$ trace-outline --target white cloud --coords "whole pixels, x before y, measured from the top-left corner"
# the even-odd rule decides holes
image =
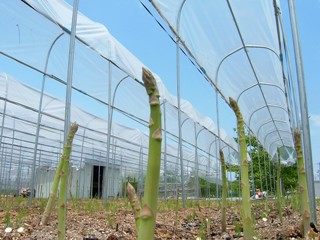
[[[310,118],[312,123],[315,127],[319,127],[320,129],[320,115],[314,114],[309,115],[312,116]]]

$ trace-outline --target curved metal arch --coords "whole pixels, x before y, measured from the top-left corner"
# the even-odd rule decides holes
[[[199,130],[196,134],[196,142],[197,142],[199,134],[204,130],[209,130],[205,128],[203,128]],[[196,122],[195,124],[197,124]]]
[[[236,102],[237,101],[238,102],[242,94],[251,89],[252,88],[253,88],[260,85],[269,86],[270,86],[280,89],[285,95],[285,91],[279,86],[275,84],[262,82],[260,82],[255,84],[254,84],[248,87],[241,92],[237,98]]]
[[[282,138],[277,138],[279,139],[275,139],[269,146],[269,152],[271,150],[270,147],[271,149],[272,145],[281,140],[282,142],[283,139],[287,139],[285,138],[280,139]],[[287,146],[283,144],[282,146],[286,147]],[[290,140],[289,137],[288,139]]]
[[[215,135],[214,134],[215,138],[210,144],[209,147],[209,153],[210,155],[211,148],[214,143],[218,140],[218,137]],[[213,156],[214,156],[214,155],[213,154]],[[217,157],[217,156],[216,155],[216,157]]]
[[[33,159],[31,171],[31,175],[32,177],[30,185],[30,189],[34,189],[35,181],[35,171],[37,154],[39,141],[40,126],[42,115],[42,106],[44,91],[46,75],[49,60],[53,47],[60,38],[65,33],[62,33],[56,37],[51,44],[48,50],[48,51],[44,68],[44,73],[42,81],[41,92],[39,103],[38,113],[37,120],[37,125],[35,141],[34,146]],[[32,206],[33,194],[30,194],[29,203],[30,206]]]
[[[252,59],[250,57],[248,53],[244,39],[240,30],[239,25],[236,19],[234,12],[230,3],[229,0],[227,0],[227,4],[231,14],[240,39],[241,41],[241,43],[245,50],[246,57],[251,69],[255,79],[256,80],[258,84],[259,83],[259,79],[255,68],[253,65]],[[259,88],[261,92],[261,94],[267,106],[267,101],[263,91],[262,90],[261,86],[259,85]],[[269,114],[271,118],[272,120],[273,118],[269,108],[268,109]],[[274,125],[277,130],[277,127],[275,123],[274,124]],[[278,134],[281,139],[280,133],[278,133]]]
[[[112,76],[111,72],[112,68],[112,64],[109,60],[108,63],[109,73],[108,78],[109,82],[108,95],[108,128],[107,133],[108,131],[107,140],[107,154],[106,158],[107,158],[106,168],[109,169],[110,150],[111,140],[111,135],[113,116],[114,102],[118,88],[123,81],[124,83],[124,80],[128,79],[129,75],[128,74],[121,79],[120,80],[117,84],[112,94],[111,92],[111,88]],[[106,203],[108,198],[108,189],[107,191],[108,185],[108,177],[107,177],[105,182],[104,193],[103,192],[104,198],[104,203]]]
[[[287,142],[287,140],[292,141],[292,140],[291,136],[285,135],[281,137],[282,140],[286,140]],[[284,143],[280,146],[293,147],[287,144],[284,144]],[[279,139],[281,138],[277,138],[275,139]]]
[[[192,120],[188,117],[181,122],[181,128],[187,120]]]
[[[269,120],[266,122],[260,125],[260,127],[258,129],[257,133],[257,137],[259,137],[259,133],[262,127],[266,125],[275,121],[277,122],[284,123],[288,123],[286,121],[278,119],[273,119],[275,120]]]
[[[198,149],[198,137],[200,133],[204,130],[206,130],[206,128],[204,128],[200,129],[197,133],[196,124],[198,123],[194,122],[195,138],[195,156],[196,174],[195,185],[196,197],[199,197],[199,183],[198,179],[199,177],[199,166]]]
[[[276,51],[269,47],[260,45],[251,45],[247,44],[249,45],[244,45],[234,50],[229,53],[224,57],[222,59],[218,65],[215,76],[215,80],[216,80],[215,84],[217,87],[218,81],[218,76],[220,68],[224,61],[229,57],[243,49],[250,48],[259,48],[268,50],[274,53],[280,61],[280,58]]]
[[[263,139],[264,145],[266,144],[266,140],[269,135],[275,132],[278,130],[274,130],[269,132],[264,136],[264,141]],[[289,133],[291,135],[293,134],[289,131],[285,129],[280,129],[277,131],[283,132]]]
[[[254,114],[259,111],[263,109],[264,108],[269,107],[282,109],[283,110],[287,113],[288,113],[286,110],[286,108],[282,108],[284,107],[278,105],[268,104],[269,105],[265,105],[259,108],[258,108],[252,112],[249,118],[249,128],[251,124],[251,119]]]
[[[117,91],[117,90],[119,86],[123,81],[129,77],[131,76],[127,75],[121,79],[120,80],[117,84],[114,90],[112,99],[111,104],[112,107],[114,104],[115,99]]]
[[[179,146],[178,144],[179,152],[180,165],[181,181],[182,196],[183,204],[184,209],[186,206],[186,196],[184,186],[184,174],[183,160],[182,139],[182,132],[181,127],[182,129],[181,117],[180,88],[180,70],[179,49],[179,44],[180,38],[178,37],[176,44],[176,55],[177,67],[176,65],[177,71],[177,91],[178,111],[179,138],[178,140]],[[179,8],[177,16],[177,36],[179,36],[180,26],[180,19],[182,10],[186,0],[183,0]]]

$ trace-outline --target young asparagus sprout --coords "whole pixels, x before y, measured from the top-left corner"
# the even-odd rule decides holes
[[[156,81],[152,73],[143,67],[142,72],[142,77],[146,91],[149,97],[150,110],[149,133],[149,145],[148,160],[145,184],[144,193],[143,204],[142,202],[143,207],[141,210],[139,218],[138,228],[137,230],[138,234],[137,238],[143,240],[148,240],[154,238],[155,223],[156,219],[157,204],[159,183],[160,171],[161,149],[162,134],[161,131],[161,113],[160,108],[159,93]]]
[[[51,214],[52,208],[53,207],[57,192],[59,185],[63,167],[66,160],[70,158],[72,142],[75,134],[78,129],[78,125],[75,123],[73,123],[70,128],[66,144],[63,150],[63,153],[61,157],[55,174],[53,183],[50,195],[44,212],[41,219],[40,224],[41,225],[46,225]]]
[[[227,200],[226,202],[227,194],[227,185],[226,170],[226,166],[224,156],[223,150],[222,152],[221,148],[219,152],[220,154],[221,165],[222,177],[222,205],[221,212],[222,210],[221,225],[221,230],[222,232],[226,232],[226,216]]]
[[[66,198],[67,190],[68,176],[69,168],[70,156],[72,147],[72,143],[74,136],[78,129],[78,125],[75,121],[75,123],[72,123],[69,132],[66,143],[64,147],[67,153],[66,153],[62,159],[64,161],[63,166],[61,171],[60,188],[58,203],[58,238],[59,240],[63,240],[65,239],[66,229],[66,206],[67,196]]]
[[[250,189],[248,172],[249,164],[247,157],[247,147],[245,138],[244,123],[243,118],[241,112],[237,103],[233,98],[229,98],[229,102],[231,107],[235,113],[237,120],[237,127],[239,139],[240,153],[241,178],[242,206],[243,230],[245,239],[253,239],[253,231],[251,215],[250,196]]]

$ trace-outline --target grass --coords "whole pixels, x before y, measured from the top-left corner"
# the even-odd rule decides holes
[[[11,227],[11,214],[9,209],[8,208],[5,214],[3,223],[5,224],[5,227]]]

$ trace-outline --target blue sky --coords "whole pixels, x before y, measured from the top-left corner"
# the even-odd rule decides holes
[[[154,72],[159,75],[171,93],[176,95],[176,64],[175,45],[169,37],[167,33],[163,31],[146,10],[142,6],[138,0],[127,0],[109,1],[101,0],[89,1],[79,0],[79,10],[93,20],[104,24],[112,35],[116,37],[119,41],[135,55]],[[310,120],[310,126],[314,168],[315,173],[319,170],[320,158],[320,118],[319,97],[320,83],[319,79],[320,75],[320,70],[318,57],[320,56],[320,30],[318,26],[320,19],[320,0],[314,0],[306,1],[300,0],[296,0],[296,8],[304,66],[304,70],[308,104]],[[210,117],[215,121],[215,98],[214,91],[202,78],[186,58],[183,58],[181,64],[182,71],[181,94],[182,98],[189,100],[201,113]],[[235,126],[235,119],[231,111],[221,102],[221,116],[224,116],[221,125],[230,135],[234,135],[232,128]],[[287,1],[282,0],[281,4],[284,21],[287,28],[287,36],[290,41],[291,38],[290,26],[288,20]],[[69,4],[73,4],[73,0],[68,0]]]

